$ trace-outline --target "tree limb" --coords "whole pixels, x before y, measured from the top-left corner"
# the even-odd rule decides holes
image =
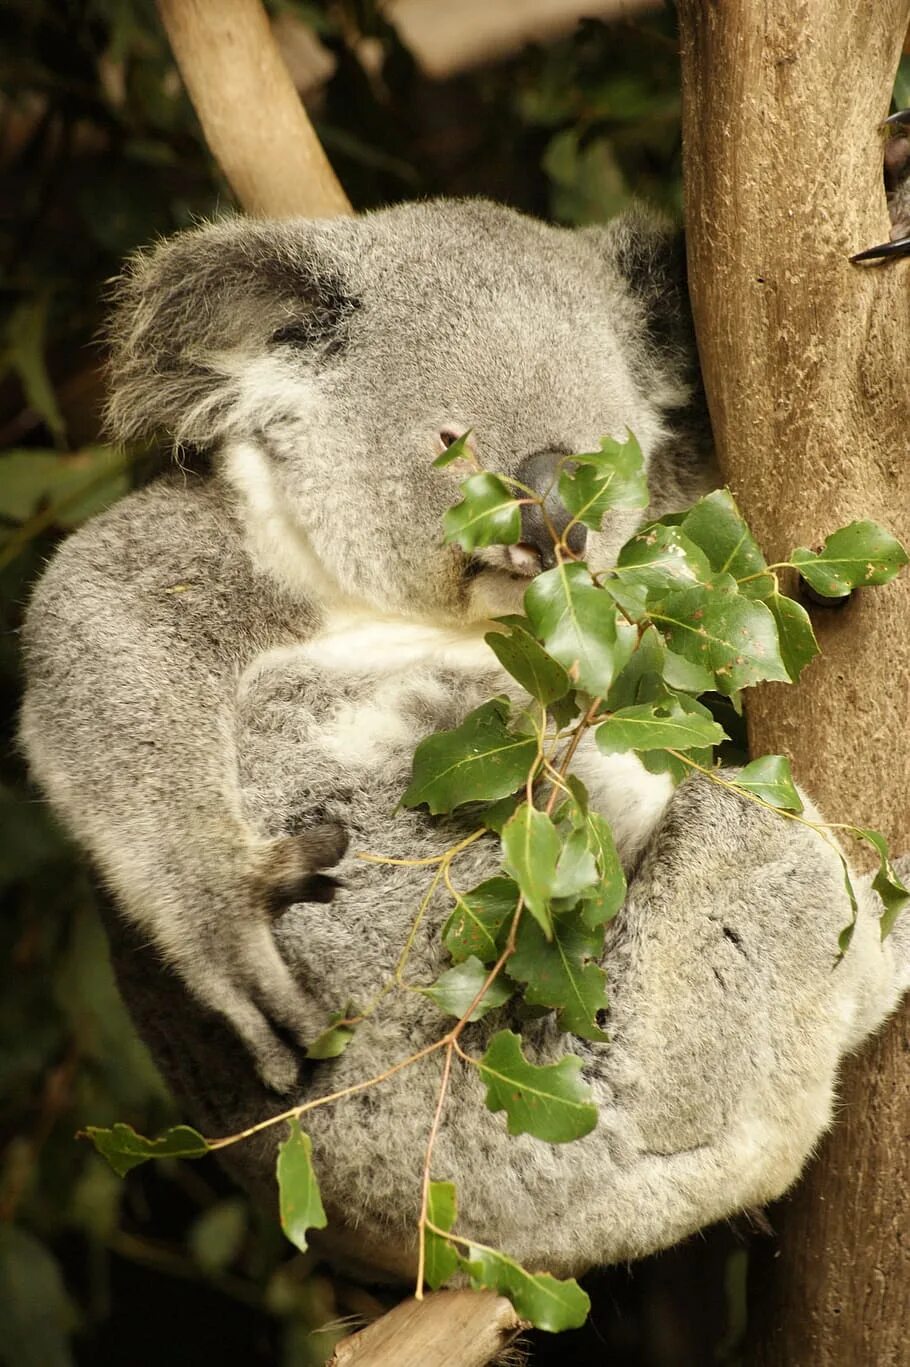
[[[402,1367],[406,1364],[422,1367],[484,1367],[515,1339],[524,1326],[509,1301],[490,1292],[460,1291],[438,1291],[419,1301],[409,1298],[358,1333],[343,1340],[336,1348],[328,1367]]]
[[[701,357],[721,467],[765,549],[775,560],[854,519],[874,518],[910,543],[910,297],[907,262],[869,269],[850,265],[849,254],[888,238],[879,127],[888,111],[891,86],[910,13],[910,1],[794,0],[681,0],[684,150],[690,283]],[[840,1121],[795,1196],[773,1214],[781,1237],[762,1274],[753,1313],[753,1362],[819,1367],[904,1361],[910,1333],[910,1311],[904,1290],[910,1277],[910,1147],[906,1142],[910,1087],[906,1066],[909,1021],[907,1014],[846,1070]],[[772,683],[750,693],[749,728],[752,753],[785,752],[829,819],[849,819],[884,831],[896,852],[910,850],[910,632],[910,583],[906,575],[885,590],[860,591],[843,607],[812,609],[822,653],[796,690]]]
[[[301,216],[327,217],[351,213],[349,202],[328,161],[277,48],[261,0],[158,0],[158,8],[182,77],[201,124],[210,149],[243,208],[252,215],[277,218]]]

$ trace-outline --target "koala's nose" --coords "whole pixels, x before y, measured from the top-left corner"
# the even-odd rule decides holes
[[[562,538],[571,520],[570,514],[560,500],[557,493],[559,463],[569,453],[559,450],[547,450],[534,453],[523,460],[516,473],[516,478],[524,485],[543,496],[546,517],[558,536]],[[543,569],[551,569],[556,562],[552,535],[540,505],[527,505],[521,508],[522,544],[532,548],[538,554]],[[574,523],[564,540],[574,555],[580,556],[584,553],[588,531],[582,523]]]

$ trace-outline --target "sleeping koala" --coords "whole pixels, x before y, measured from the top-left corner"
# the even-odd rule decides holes
[[[305,1062],[302,1051],[335,1011],[370,1000],[389,979],[428,881],[427,868],[362,862],[360,852],[419,858],[444,851],[467,825],[397,808],[418,738],[456,723],[490,694],[513,688],[482,639],[490,616],[520,609],[522,591],[550,554],[544,530],[525,509],[521,546],[468,555],[441,540],[442,513],[457,499],[458,469],[433,470],[434,456],[470,428],[487,465],[544,491],[561,457],[632,429],[647,460],[655,516],[716,483],[704,434],[678,251],[666,229],[639,215],[581,232],[550,227],[485,202],[429,202],[327,223],[228,221],[182,234],[134,261],[120,284],[113,327],[111,426],[124,439],[166,431],[174,445],[211,453],[211,478],[177,474],[125,499],[64,543],[35,592],[26,627],[28,683],[21,733],[33,770],[57,813],[87,851],[115,905],[109,926],[124,996],[188,1117],[208,1134],[231,1133],[297,1101],[337,1090],[384,1070],[442,1033],[437,1009],[415,992],[391,993],[338,1060]],[[879,906],[866,882],[853,946],[832,973],[837,934],[848,916],[838,855],[812,832],[699,779],[673,790],[632,759],[581,746],[575,767],[611,823],[630,879],[627,902],[608,932],[609,1045],[562,1036],[550,1015],[524,1026],[525,1051],[539,1063],[575,1050],[601,1109],[597,1129],[565,1148],[507,1136],[504,1118],[485,1109],[476,1070],[456,1063],[433,1172],[458,1183],[461,1232],[558,1273],[642,1255],[789,1186],[831,1115],[838,1061],[890,1012],[910,978],[910,946],[878,937]],[[337,1247],[349,1241],[362,1261],[399,1271],[413,1261],[421,1163],[439,1079],[438,1056],[306,1118]],[[448,899],[436,895],[414,941],[407,981],[426,985],[446,966],[438,932]],[[225,1151],[239,1177],[274,1201],[274,1130]],[[617,512],[576,551],[606,567],[641,515]],[[494,840],[472,844],[454,868],[465,889],[498,870]],[[464,1043],[475,1055],[503,1021],[502,1011],[468,1028]]]

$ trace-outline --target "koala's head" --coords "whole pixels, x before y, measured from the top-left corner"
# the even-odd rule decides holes
[[[561,457],[596,448],[601,436],[635,433],[647,458],[666,437],[666,413],[686,401],[682,362],[665,322],[679,307],[670,233],[641,215],[603,229],[560,230],[483,201],[441,201],[403,206],[352,219],[270,222],[233,219],[184,233],[135,258],[118,285],[112,328],[110,427],[122,439],[165,433],[174,445],[210,449],[249,526],[251,553],[304,591],[360,601],[380,610],[458,622],[512,609],[549,550],[530,516],[522,549],[490,548],[473,557],[442,541],[442,514],[455,501],[465,468],[434,469],[432,461],[468,428],[482,465],[542,490],[549,486]],[[585,556],[594,567],[608,564],[632,529],[636,514],[615,514],[600,533],[588,532]]]

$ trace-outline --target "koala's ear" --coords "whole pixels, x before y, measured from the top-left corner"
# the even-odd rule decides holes
[[[256,222],[238,218],[187,231],[133,256],[112,289],[113,309],[108,329],[110,394],[106,410],[107,429],[120,441],[164,434],[176,445],[208,446],[228,430],[244,362],[265,355],[271,347],[309,351],[316,360],[324,360],[343,346],[348,321],[359,303],[346,290],[324,235],[317,248],[316,226],[303,222]]]
[[[603,228],[592,228],[584,231],[597,236],[599,248],[628,287],[633,298],[639,306],[650,344],[662,351],[679,351],[692,346],[692,332],[686,280],[686,261],[683,232],[662,217],[638,207],[620,215]]]

